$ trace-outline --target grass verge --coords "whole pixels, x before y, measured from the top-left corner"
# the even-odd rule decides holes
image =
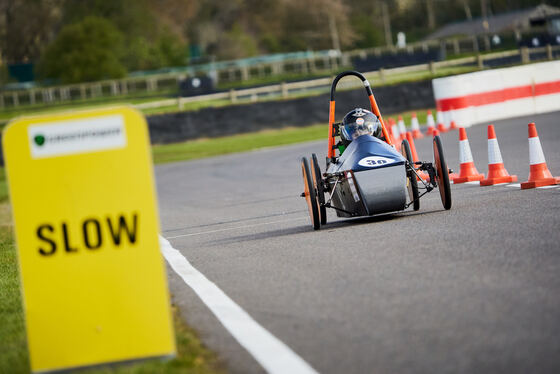
[[[243,134],[217,138],[195,140],[178,143],[162,145],[154,145],[152,149],[154,164],[203,158],[239,152],[274,146],[278,146],[324,139],[326,143],[328,130],[326,124],[321,124],[297,128],[287,128],[276,130],[267,130],[255,133]],[[426,123],[427,110],[416,111],[420,123]],[[409,125],[413,111],[401,113],[406,123]],[[384,117],[385,118],[396,117],[396,115]]]
[[[19,285],[19,278],[16,252],[12,233],[10,205],[5,202],[0,205],[0,373],[25,373],[29,371],[28,362],[28,353],[26,343],[24,320]]]
[[[163,145],[154,145],[152,148],[154,163],[161,163],[202,158],[245,151],[267,147],[284,145],[326,138],[328,131],[326,125],[314,125],[300,128],[288,128],[277,130],[267,130],[255,133],[243,134],[217,138],[196,140],[179,143]]]

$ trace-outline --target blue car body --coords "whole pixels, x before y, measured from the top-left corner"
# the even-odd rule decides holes
[[[409,182],[406,175],[406,159],[390,145],[370,135],[361,135],[350,143],[343,153],[336,161],[329,164],[326,174],[343,174],[344,178],[334,178],[329,180],[333,206],[337,208],[337,215],[347,217],[379,214],[404,210],[406,207],[408,191],[407,187]]]

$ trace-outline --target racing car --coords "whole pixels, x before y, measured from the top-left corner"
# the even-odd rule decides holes
[[[310,163],[305,156],[300,160],[305,191],[300,195],[306,200],[313,228],[317,230],[327,223],[326,209],[330,208],[335,210],[338,217],[353,217],[368,216],[403,211],[411,206],[416,212],[420,207],[420,197],[438,188],[444,209],[449,210],[452,204],[449,176],[449,170],[445,161],[441,139],[437,134],[433,138],[433,162],[413,161],[410,144],[404,139],[398,152],[392,143],[368,80],[358,71],[346,71],[336,76],[331,85],[328,138],[328,148],[326,160],[326,171],[322,175],[316,154],[312,154]],[[335,95],[337,85],[341,79],[348,76],[354,76],[362,81],[369,99],[371,111],[358,108],[347,115],[342,122],[335,122]]]

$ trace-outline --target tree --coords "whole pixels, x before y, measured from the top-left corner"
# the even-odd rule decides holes
[[[39,64],[38,72],[41,77],[57,79],[64,83],[71,83],[123,77],[126,71],[120,60],[122,55],[123,39],[122,34],[107,20],[96,17],[88,17],[80,22],[65,26],[60,32],[52,43],[47,48]]]
[[[264,54],[268,53],[331,49],[338,44],[344,49],[351,47],[356,37],[349,16],[350,6],[342,0],[242,0],[233,1],[211,0],[199,0],[196,14],[187,26],[190,42],[199,46],[208,54],[212,54],[221,59],[249,56],[256,53]]]
[[[374,23],[374,16],[366,13],[358,13],[353,18],[352,24],[357,37],[357,38],[353,46],[355,48],[368,48],[385,45],[385,40],[383,30],[382,31],[383,26],[382,22]]]
[[[0,62],[0,85],[3,85],[9,83],[11,80],[7,66],[7,65]]]
[[[170,66],[186,65],[188,54],[188,48],[186,43],[184,22],[188,21],[194,11],[195,5],[199,1],[179,0],[65,0],[64,14],[63,18],[65,23],[76,23],[91,15],[106,19],[120,31],[124,39],[121,62],[128,71],[155,69]]]
[[[185,65],[188,57],[188,49],[185,43],[182,42],[178,36],[165,26],[159,36],[155,44],[155,46],[161,55],[163,62],[163,66],[176,66]]]
[[[2,0],[0,3],[0,52],[4,63],[12,64],[17,63],[32,62],[38,58],[43,50],[43,46],[50,41],[53,32],[59,20],[59,13],[61,0]]]
[[[350,7],[341,0],[311,0],[307,1],[293,0],[283,0],[285,11],[282,18],[281,35],[282,44],[289,46],[300,46],[299,50],[305,49],[318,50],[333,49],[334,45],[339,44],[342,49],[346,49],[350,48],[356,39],[356,35],[352,26],[352,21],[350,17]],[[295,50],[292,47],[285,51]],[[336,30],[336,36],[332,33]],[[333,41],[338,38],[338,42]]]
[[[253,56],[257,54],[257,47],[254,38],[243,30],[239,24],[235,24],[232,29],[221,36],[216,49],[220,51],[220,56],[229,59],[235,59]]]
[[[125,38],[132,37],[143,37],[149,40],[154,40],[157,34],[157,21],[149,8],[146,0],[65,0],[63,12],[63,24],[70,24],[78,23],[91,16],[102,18],[108,21],[120,31]]]
[[[344,50],[384,45],[382,3],[387,5],[387,22],[395,32],[405,32],[409,43],[421,39],[433,31],[431,27],[465,19],[465,9],[471,9],[473,19],[481,15],[480,0],[207,0],[0,0],[0,55],[4,63],[11,64],[25,62],[35,63],[41,56],[43,73],[68,80],[87,79],[86,76],[77,77],[56,64],[48,67],[45,61],[56,58],[45,56],[45,46],[50,46],[61,30],[80,24],[88,17],[95,16],[109,22],[113,34],[119,34],[122,43],[119,48],[103,52],[102,50],[73,52],[76,61],[97,52],[96,63],[109,64],[103,76],[121,75],[122,65],[127,71],[155,69],[168,66],[184,65],[187,61],[188,44],[218,59],[240,58],[258,54],[330,49],[339,45]],[[486,0],[489,15],[538,5],[544,0]],[[72,53],[59,48],[56,54],[68,58]],[[560,0],[546,0],[547,5],[560,6]],[[92,70],[87,77],[93,76],[96,71]],[[89,39],[79,43],[92,43]]]
[[[123,50],[123,55],[122,62],[128,71],[146,70],[157,69],[163,67],[178,66],[182,66],[186,65],[188,57],[188,47],[174,34],[163,30],[156,41],[152,42],[143,37],[128,38],[126,46]]]

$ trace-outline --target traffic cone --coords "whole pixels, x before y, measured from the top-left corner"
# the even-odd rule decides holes
[[[392,144],[395,144],[394,139],[392,128],[389,124],[389,122],[386,122],[386,128],[387,132]]]
[[[517,175],[509,175],[504,165],[493,125],[488,125],[488,166],[489,168],[487,178],[480,181],[480,186],[486,186],[504,183],[509,183],[517,181]]]
[[[527,182],[521,183],[521,189],[527,189],[544,186],[560,184],[560,177],[553,177],[547,166],[541,144],[537,132],[536,127],[534,123],[530,123],[528,126],[529,132],[529,144],[530,166],[530,174]]]
[[[432,135],[434,130],[435,130],[435,123],[431,110],[428,110],[427,113],[427,130],[426,135],[430,136]]]
[[[399,115],[398,118],[398,127],[400,135],[401,141],[405,139],[406,137],[406,129],[404,121],[402,117],[402,116]]]
[[[397,148],[400,148],[401,138],[401,136],[397,125],[393,118],[390,118],[389,120],[391,125],[393,136],[393,142]]]
[[[419,124],[416,113],[415,111],[412,115],[411,123],[412,133],[413,138],[416,139],[423,138],[424,136],[420,131]]]
[[[484,174],[480,174],[475,167],[470,147],[465,129],[460,126],[459,131],[460,171],[459,176],[452,179],[454,184],[463,183],[473,181],[479,181],[484,179]]]
[[[448,130],[454,130],[458,129],[458,127],[455,120],[454,111],[452,108],[450,112],[451,121],[450,126]]]
[[[411,132],[406,132],[406,138],[409,143],[412,155],[413,161],[414,162],[418,162],[419,160],[417,152],[415,146],[413,138]],[[417,173],[422,179],[428,182],[429,182],[429,175],[426,171],[418,170]]]
[[[443,116],[441,112],[439,111],[436,112],[437,124],[437,128],[439,131],[439,132],[443,133],[447,132],[443,119]]]

